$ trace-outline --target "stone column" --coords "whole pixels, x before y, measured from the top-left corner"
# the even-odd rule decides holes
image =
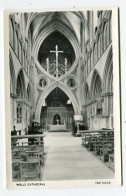
[[[32,116],[35,111],[36,107],[36,95],[35,88],[37,90],[36,80],[34,79],[36,79],[35,75],[35,71],[36,67],[35,69],[35,63],[33,57],[31,60],[31,81],[33,88],[31,90],[31,108],[32,106],[31,110]]]
[[[83,23],[81,23],[80,34],[80,42],[81,50],[82,60],[84,60],[86,51],[85,44],[85,24]]]
[[[82,75],[82,68],[81,70],[82,65],[83,61],[82,63],[82,58],[80,58],[77,70],[77,78],[78,84],[77,91],[77,95],[79,106],[79,112],[82,111],[82,105],[81,92],[81,80],[83,76]]]

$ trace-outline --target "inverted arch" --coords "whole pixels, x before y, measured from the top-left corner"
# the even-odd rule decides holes
[[[43,105],[45,102],[46,97],[50,94],[50,92],[56,88],[57,87],[59,88],[68,96],[72,103],[74,110],[75,114],[78,114],[79,112],[79,105],[75,97],[71,91],[65,86],[61,83],[60,82],[57,82],[53,83],[53,84],[49,86],[50,87],[46,89],[39,99],[36,107],[35,116],[35,121],[40,122],[40,117],[41,109]]]

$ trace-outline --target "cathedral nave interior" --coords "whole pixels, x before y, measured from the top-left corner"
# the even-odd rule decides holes
[[[73,11],[53,12],[21,13],[11,13],[9,16],[9,55],[10,77],[10,119],[11,143],[12,147],[11,151],[12,155],[12,179],[15,181],[53,179],[78,179],[109,178],[113,178],[114,174],[114,143],[113,98],[113,65],[112,32],[112,10],[105,10],[103,11]],[[85,154],[89,156],[88,160],[91,164],[94,161],[94,166],[89,164],[89,170],[96,167],[95,162],[102,170],[96,174],[92,169],[92,174],[86,173],[85,168],[88,164],[85,159]],[[71,175],[73,171],[68,172],[69,165],[81,161],[83,155],[82,168],[78,168],[75,176]],[[58,168],[59,176],[55,175],[56,169],[55,167],[54,172],[50,178],[49,175],[51,161],[54,161]],[[68,168],[64,167],[64,174],[66,171],[66,176],[62,177],[63,165],[67,159],[71,162],[67,162]],[[56,161],[50,157],[50,152],[57,153]],[[61,166],[59,162],[61,157],[62,161]],[[72,150],[77,154],[72,155]],[[77,160],[74,158],[78,156]]]

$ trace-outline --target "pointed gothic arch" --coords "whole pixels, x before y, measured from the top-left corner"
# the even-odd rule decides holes
[[[15,73],[14,66],[12,58],[11,53],[9,53],[9,58],[10,72],[10,92],[14,94],[16,93],[16,77]]]
[[[9,41],[12,48],[14,48],[15,39],[14,36],[14,25],[13,20],[14,19],[10,18],[9,23]]]
[[[31,90],[30,83],[28,83],[27,90],[27,99],[29,103],[31,99]]]
[[[50,87],[46,89],[40,97],[37,104],[35,114],[35,121],[40,122],[40,118],[41,110],[42,106],[45,104],[45,100],[48,95],[49,95],[51,91],[55,89],[57,87],[59,88],[68,96],[72,103],[74,110],[75,114],[78,114],[79,112],[79,105],[75,97],[71,91],[65,86],[61,83],[59,82],[54,82],[53,84],[49,86]]]
[[[19,46],[18,33],[18,29],[16,29],[15,34],[15,52],[18,57],[19,57]]]
[[[26,94],[25,83],[23,71],[21,68],[17,76],[17,80],[16,91],[18,98],[25,98]]]
[[[97,98],[99,98],[102,94],[102,81],[100,75],[96,69],[94,69],[94,70],[91,81],[91,88],[90,86],[91,97],[92,99]]]
[[[103,27],[103,45],[104,51],[105,51],[108,45],[108,23],[105,19]]]
[[[19,43],[19,49],[18,52],[19,60],[22,64],[22,44],[20,40]]]
[[[108,54],[104,70],[103,77],[103,93],[112,92],[113,90],[113,86],[112,88],[113,84],[113,69],[112,54],[113,56],[112,51],[112,47],[111,47]]]
[[[85,83],[84,88],[84,94],[85,104],[87,104],[90,98],[90,96],[89,87],[87,83]]]
[[[85,26],[86,32],[88,36],[89,34],[88,33],[88,29],[86,17],[83,12],[79,11],[81,12],[76,11],[72,11],[70,12],[79,18],[77,19],[80,19],[83,23]],[[30,28],[30,26],[32,22],[35,18],[36,17],[40,14],[39,12],[37,13],[29,13],[29,16],[27,18],[26,30],[25,35],[27,39],[28,36],[28,32]],[[72,26],[72,24],[71,23],[65,15],[64,13],[64,17],[68,24],[70,24],[71,28]],[[45,20],[49,21],[47,19],[49,14],[50,15],[53,13],[46,12],[46,15],[44,20]]]

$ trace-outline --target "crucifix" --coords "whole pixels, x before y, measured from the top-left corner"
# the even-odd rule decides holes
[[[58,51],[58,45],[56,45],[55,49],[57,50],[53,51],[49,51],[52,53],[55,53],[56,55],[56,77],[58,77],[58,53],[63,53],[63,51]]]

